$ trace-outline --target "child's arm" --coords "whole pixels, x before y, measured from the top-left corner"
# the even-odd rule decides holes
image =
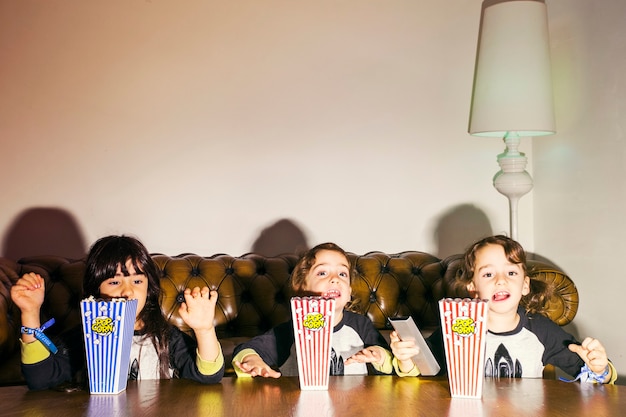
[[[21,316],[22,326],[35,329],[41,327],[40,316],[40,308],[44,301],[45,289],[45,284],[43,279],[40,275],[33,273],[29,273],[22,276],[11,288],[11,297],[13,302],[21,310]],[[22,342],[27,344],[36,341],[34,334],[22,334]]]
[[[616,378],[613,378],[613,367],[609,365],[609,363],[606,351],[604,347],[599,340],[587,336],[580,345],[576,344],[571,344],[568,346],[569,350],[578,354],[583,360],[591,372],[602,379],[597,382],[606,383],[610,383],[614,382]]]
[[[222,354],[221,347],[217,338],[215,328],[213,324],[215,313],[215,309],[218,297],[217,291],[210,291],[208,287],[199,288],[199,286],[192,289],[187,288],[184,293],[185,301],[179,308],[179,313],[186,324],[194,331],[197,343],[198,355],[202,360],[212,362],[217,362]]]
[[[282,375],[277,369],[288,360],[290,355],[296,351],[292,349],[294,341],[293,324],[289,321],[278,325],[270,330],[247,341],[236,346],[233,352],[233,357],[232,364],[236,374],[239,377],[249,377],[258,376],[265,377],[278,378]]]
[[[14,303],[21,311],[21,322],[24,327],[33,329],[37,329],[41,327],[40,314],[41,305],[43,304],[45,292],[45,283],[43,279],[40,275],[33,273],[29,273],[22,276],[11,289],[11,297]],[[50,356],[50,351],[45,347],[43,343],[38,341],[33,333],[30,334],[24,333],[21,336],[22,347],[21,352],[21,359],[23,364],[33,364],[41,362]]]
[[[281,373],[273,369],[263,361],[263,360],[253,349],[244,349],[235,355],[232,363],[237,376],[242,377],[248,376],[252,377],[259,376],[263,377],[280,378]]]
[[[48,346],[36,339],[35,335],[23,333],[21,337],[21,353],[22,371],[28,387],[33,390],[47,389],[71,380],[72,370],[70,355],[75,349],[73,344],[61,343],[56,354],[52,355]],[[43,279],[39,274],[29,273],[22,276],[11,288],[11,299],[21,312],[21,325],[27,328],[36,329],[41,328],[40,311],[44,300],[45,290],[45,284]],[[66,335],[65,342],[76,340],[75,334],[71,332]],[[82,345],[82,330],[80,330],[80,340]]]

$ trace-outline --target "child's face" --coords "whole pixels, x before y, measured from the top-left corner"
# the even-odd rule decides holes
[[[349,262],[341,253],[330,250],[321,250],[316,255],[316,259],[307,276],[305,282],[305,290],[321,294],[323,296],[336,299],[335,308],[337,310],[342,310],[351,299],[351,291]]]
[[[148,288],[148,278],[142,273],[138,274],[135,270],[131,259],[128,259],[125,264],[126,268],[130,275],[125,277],[121,267],[118,263],[116,274],[114,277],[104,280],[99,286],[100,294],[108,297],[117,298],[125,297],[125,298],[138,300],[136,315],[137,317],[144,307],[147,298]]]
[[[488,245],[476,251],[476,259],[473,280],[467,287],[470,292],[476,291],[478,298],[490,300],[489,307],[490,311],[501,313],[516,311],[522,296],[528,294],[530,289],[530,279],[525,274],[522,265],[509,262],[507,258],[503,247],[499,245]]]

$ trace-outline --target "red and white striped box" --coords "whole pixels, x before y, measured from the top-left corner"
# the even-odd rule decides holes
[[[333,320],[335,304],[335,299],[320,297],[292,297],[291,302],[291,308],[297,357],[300,386],[301,390],[327,390],[329,380],[333,326]]]
[[[447,370],[450,389],[452,397],[467,398],[481,398],[483,388],[488,306],[488,300],[472,299],[455,299],[447,298],[439,301],[440,313],[447,364]]]
[[[80,301],[89,384],[91,394],[116,394],[126,390],[131,348],[138,301],[134,299],[130,300],[122,299],[107,301],[90,298]]]

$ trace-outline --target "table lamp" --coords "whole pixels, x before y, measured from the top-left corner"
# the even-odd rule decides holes
[[[483,0],[475,68],[469,127],[469,133],[475,136],[503,138],[506,146],[505,151],[497,157],[501,170],[493,177],[494,188],[509,199],[510,221],[510,238],[517,240],[517,207],[519,199],[533,188],[532,178],[526,170],[527,158],[518,149],[521,137],[550,135],[556,132],[555,127],[551,77],[549,41],[546,3],[542,0]]]

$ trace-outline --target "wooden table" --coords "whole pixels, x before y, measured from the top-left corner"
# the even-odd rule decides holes
[[[563,416],[616,417],[626,414],[626,386],[618,386],[569,383],[545,379],[485,380],[483,399],[451,399],[446,378],[403,378],[388,376],[346,377],[331,377],[329,391],[300,391],[297,378],[239,380],[235,378],[224,378],[221,384],[203,386],[187,380],[174,380],[129,382],[127,390],[117,395],[90,395],[86,391],[68,392],[45,391],[29,392],[25,386],[0,387],[0,416],[121,416],[125,415],[158,417],[209,416],[372,416],[380,417],[413,416],[461,416],[465,417],[484,416],[547,416]]]

